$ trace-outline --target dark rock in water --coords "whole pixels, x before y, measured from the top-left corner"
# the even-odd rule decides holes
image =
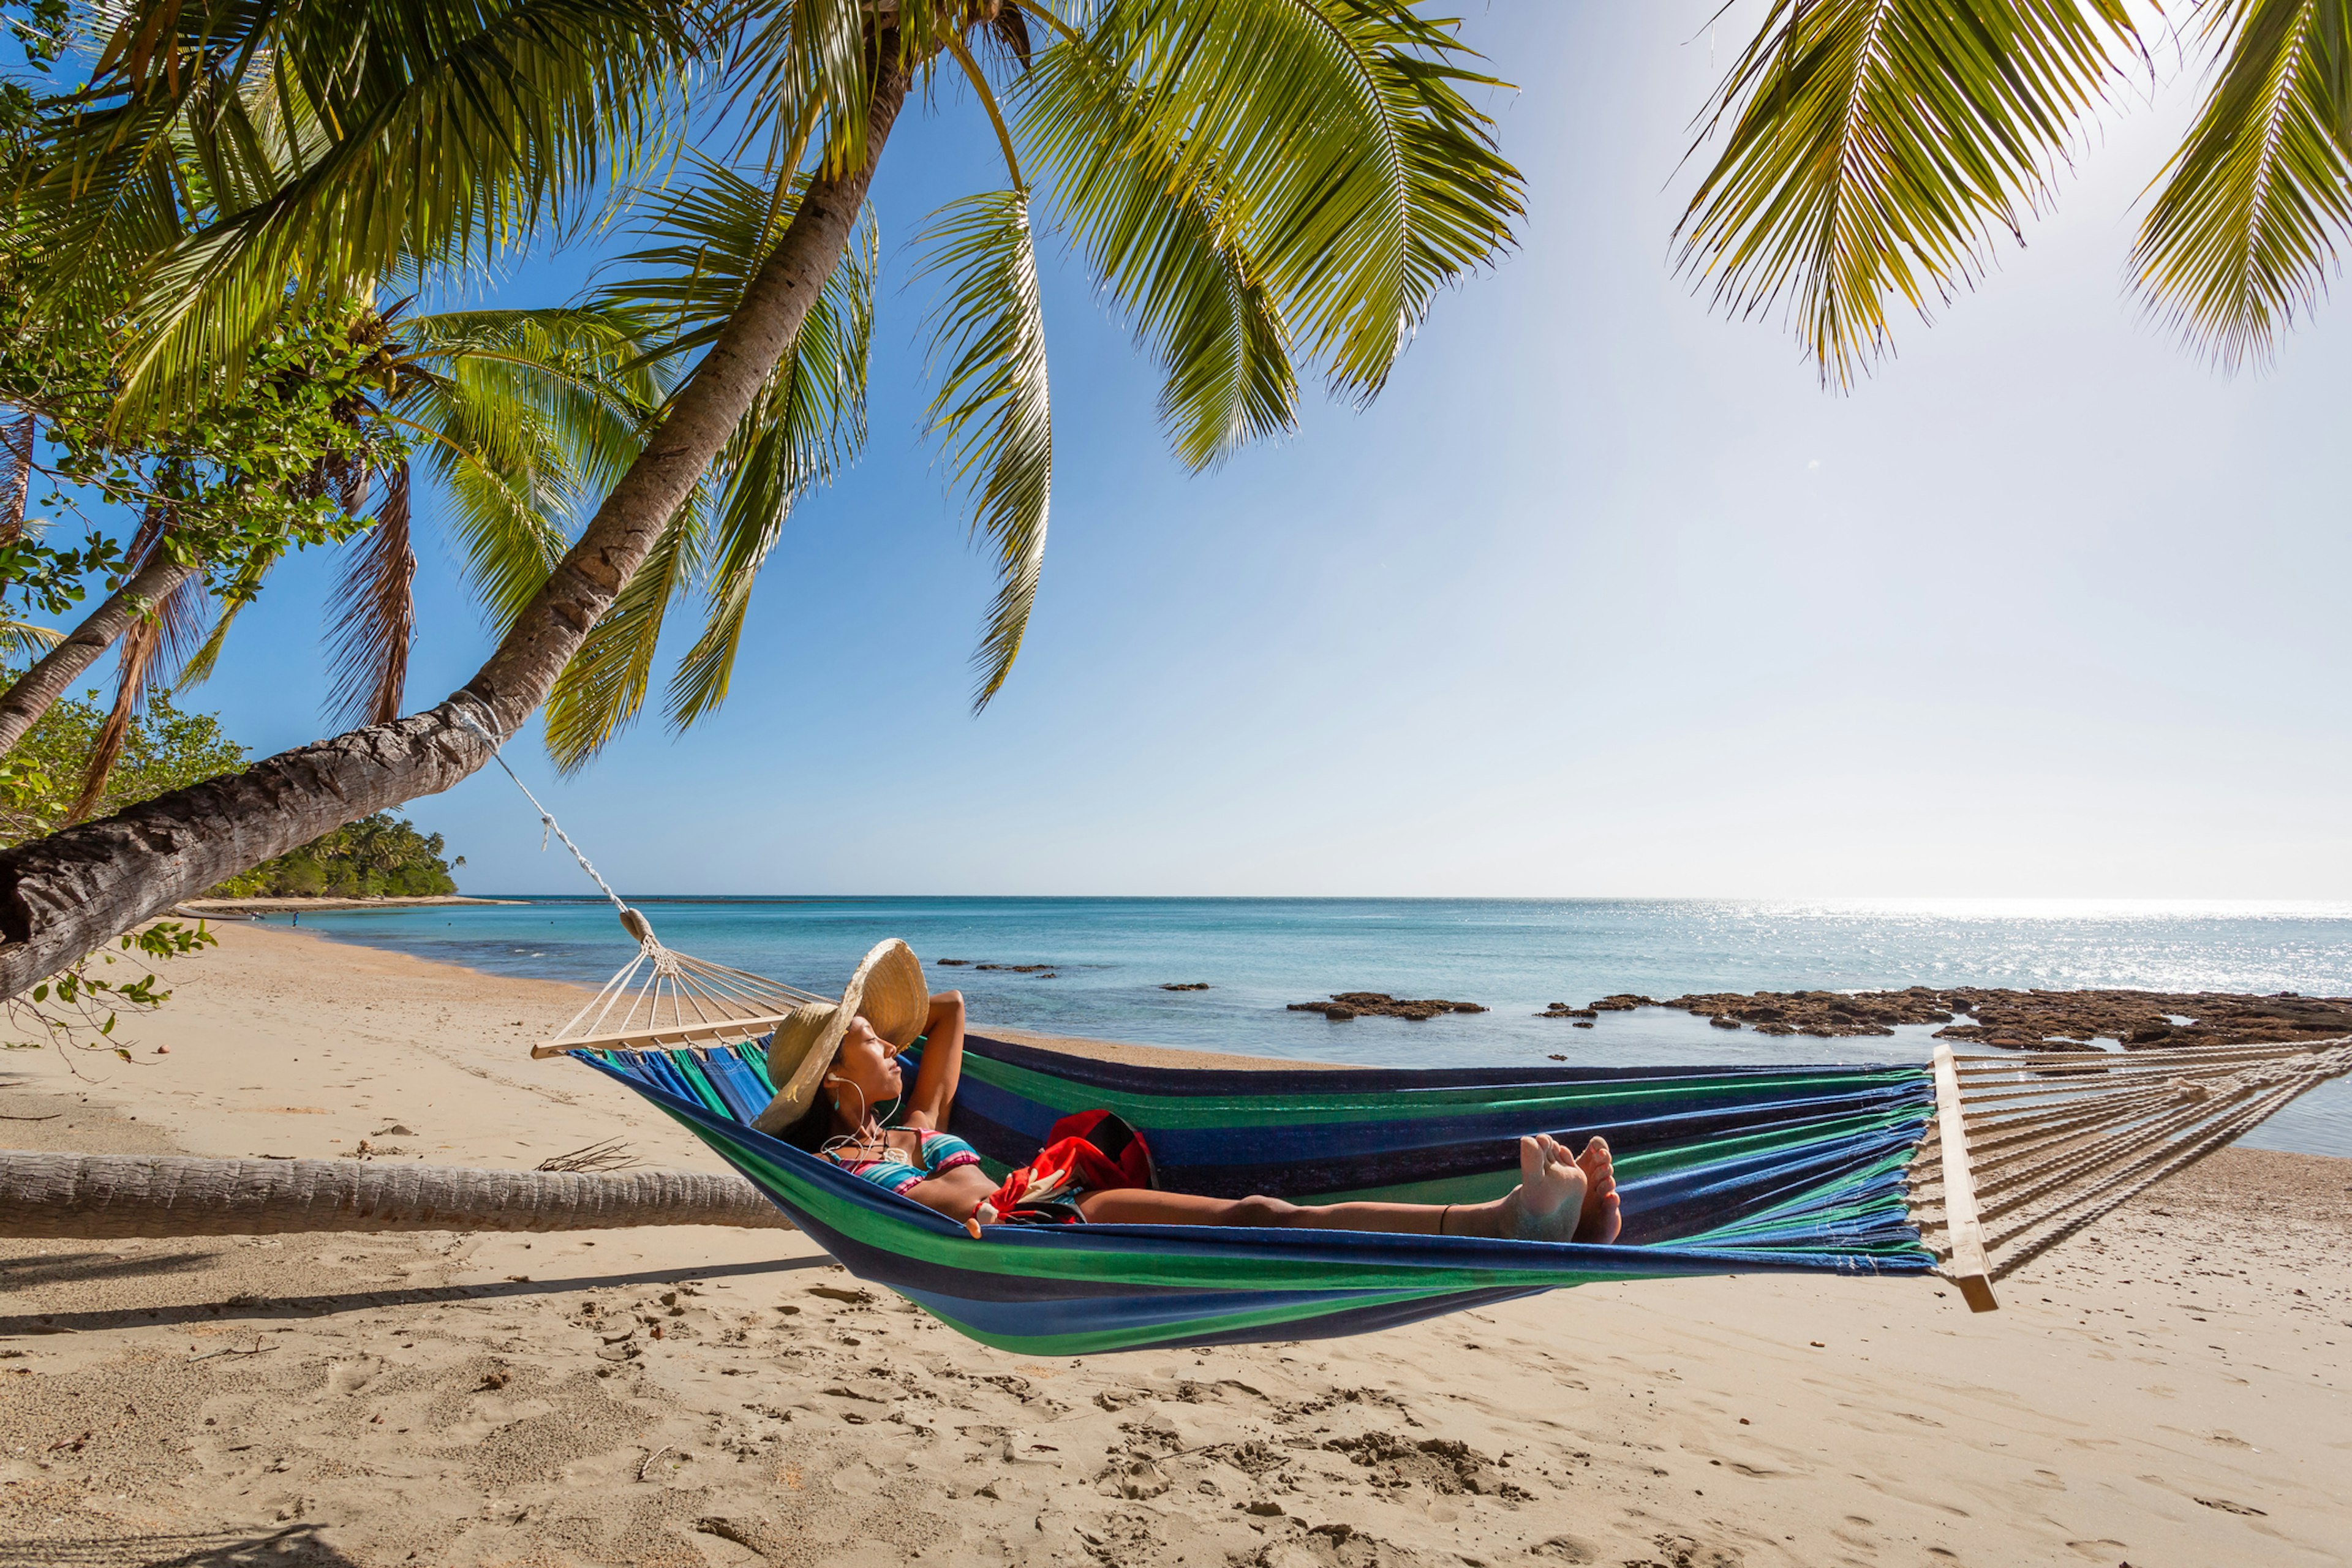
[[[1551,1053],[1548,1055],[1550,1061],[1565,1062],[1569,1059],[1565,1055],[1558,1053]]]
[[[1422,1022],[1449,1013],[1478,1014],[1489,1010],[1479,1004],[1439,999],[1399,999],[1385,994],[1364,992],[1334,993],[1329,1002],[1312,1002],[1288,1005],[1288,1010],[1321,1013],[1331,1021],[1346,1021],[1363,1015],[1400,1017]]]
[[[1659,1003],[1629,994],[1604,998],[1592,1005],[1598,1011],[1624,1011],[1639,1005],[1664,1005],[1706,1017],[1716,1026],[1730,1028],[1744,1024],[1769,1037],[1884,1037],[1905,1026],[1941,1025],[1935,1037],[2005,1049],[2078,1051],[2099,1049],[2093,1042],[2111,1039],[2129,1049],[2191,1047],[2205,1045],[2322,1040],[2352,1035],[2352,999],[2213,993],[2173,994],[2121,990],[2030,991],[1966,987],[1945,989],[1916,986],[1902,990],[1849,994],[1827,991],[1691,994]],[[1539,1016],[1570,1016],[1570,1010],[1557,1008]]]
[[[1572,1023],[1571,1026],[1576,1028],[1588,1029],[1595,1027],[1595,1023],[1590,1019],[1578,1019]]]
[[[966,966],[971,963],[971,961],[961,959],[938,959],[931,961],[936,966],[945,967]]]
[[[1822,1037],[1891,1035],[1895,1025],[1950,1022],[1953,1015],[1934,992],[1918,988],[1905,992],[1874,993],[1854,996],[1837,992],[1813,991],[1785,994],[1702,994],[1675,998],[1661,1005],[1708,1017],[1717,1026],[1736,1027],[1744,1023],[1773,1035],[1802,1034]]]
[[[1164,983],[1159,987],[1164,991],[1181,992],[1206,991],[1212,987],[1206,983]]]
[[[973,965],[979,971],[992,971],[1023,973],[1035,973],[1053,969],[1053,965],[1045,963],[1011,964],[989,963]]]
[[[1561,1002],[1549,1003],[1545,1011],[1534,1016],[1538,1017],[1572,1018],[1589,1019],[1597,1016],[1592,1008],[1573,1008]]]

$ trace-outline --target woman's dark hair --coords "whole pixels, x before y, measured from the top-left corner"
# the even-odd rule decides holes
[[[778,1134],[782,1141],[806,1152],[817,1153],[833,1135],[832,1105],[821,1096],[803,1116]]]

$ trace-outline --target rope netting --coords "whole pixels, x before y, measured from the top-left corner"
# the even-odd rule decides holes
[[[2210,1046],[2152,1050],[1948,1056],[1948,1100],[1956,1099],[1958,1118],[1932,1122],[1910,1172],[1912,1212],[1926,1242],[1966,1289],[1976,1268],[1985,1282],[2005,1278],[2137,1194],[2233,1142],[2301,1094],[2352,1069],[2352,1037],[2324,1041]],[[1954,1201],[1943,1130],[1964,1125],[1959,1176],[1971,1189]]]

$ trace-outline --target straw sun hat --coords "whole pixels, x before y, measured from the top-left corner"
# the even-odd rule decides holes
[[[875,946],[859,963],[838,1004],[809,1003],[796,1009],[773,1030],[766,1063],[778,1092],[753,1124],[760,1130],[777,1134],[798,1121],[816,1101],[824,1080],[853,1019],[862,1015],[877,1035],[898,1049],[907,1048],[921,1033],[929,1016],[929,991],[919,963],[905,941],[891,938]]]

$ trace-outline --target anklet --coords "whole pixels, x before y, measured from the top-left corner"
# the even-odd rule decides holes
[[[1435,1234],[1442,1237],[1447,1234],[1446,1226],[1454,1205],[1448,1204],[1441,1213],[1440,1224]]]

